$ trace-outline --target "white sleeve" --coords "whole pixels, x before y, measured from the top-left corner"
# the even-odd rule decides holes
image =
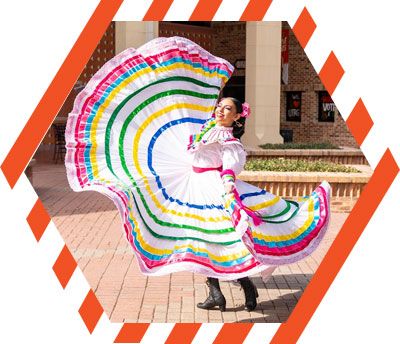
[[[246,152],[243,147],[241,143],[230,143],[228,144],[224,144],[222,149],[223,155],[222,159],[223,163],[223,171],[221,175],[231,175],[231,173],[225,172],[231,170],[233,173],[233,179],[228,177],[222,177],[224,185],[234,184],[237,175],[243,170],[246,160]]]

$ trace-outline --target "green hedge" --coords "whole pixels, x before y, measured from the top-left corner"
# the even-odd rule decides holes
[[[341,148],[328,142],[321,142],[319,143],[292,143],[276,144],[272,144],[268,143],[263,145],[258,146],[264,149],[339,149]]]
[[[260,159],[250,160],[246,162],[244,169],[248,171],[264,171],[287,172],[343,172],[347,173],[354,172],[362,172],[352,167],[346,166],[320,160],[316,161],[293,160],[280,158],[278,159],[268,159],[264,160]]]

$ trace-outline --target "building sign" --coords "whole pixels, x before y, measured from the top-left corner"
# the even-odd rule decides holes
[[[301,92],[287,92],[286,95],[286,110],[287,108],[286,115],[286,121],[296,122],[300,122],[301,120]]]
[[[244,59],[237,59],[236,61],[235,59],[234,65],[235,69],[240,70],[244,70],[246,66],[246,60]]]
[[[282,84],[287,85],[288,83],[288,70],[289,44],[289,29],[282,29],[281,53],[281,68],[282,68],[281,72],[281,76]]]
[[[335,105],[328,92],[324,91],[320,92],[319,93],[319,106],[318,121],[323,122],[334,122],[335,109]]]

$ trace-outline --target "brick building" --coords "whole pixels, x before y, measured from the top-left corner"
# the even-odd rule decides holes
[[[159,36],[168,37],[177,35],[185,37],[199,44],[214,55],[222,57],[229,61],[235,68],[234,72],[226,86],[225,93],[242,100],[244,103],[245,95],[245,71],[246,49],[246,22],[191,22],[190,25],[186,22],[159,22]]]
[[[339,113],[289,26],[286,22],[214,22],[116,22],[111,23],[56,118],[56,122],[65,123],[73,105],[73,100],[85,84],[102,65],[113,56],[129,47],[137,47],[158,36],[182,36],[196,42],[215,55],[225,58],[235,67],[235,71],[223,91],[223,96],[233,96],[242,101],[246,100],[251,105],[252,113],[246,123],[246,133],[242,139],[247,146],[255,146],[266,143],[280,143],[289,140],[296,142],[322,142],[327,141],[341,146],[358,147],[345,122]],[[54,130],[50,129],[38,151],[41,152],[53,152],[54,140]],[[287,79],[281,72],[283,62],[287,62]],[[287,50],[286,61],[283,56]]]
[[[281,45],[281,22],[160,22],[158,26],[159,36],[183,36],[196,42],[215,55],[225,58],[235,67],[235,71],[223,91],[224,96],[233,96],[242,101],[246,100],[251,106],[252,114],[246,122],[246,133],[242,139],[247,146],[256,146],[265,142],[278,143],[284,142],[280,132],[280,91]],[[117,51],[121,51],[126,47],[122,44],[120,50],[117,43]],[[132,23],[126,23],[130,27]],[[136,38],[132,38],[131,43]]]
[[[282,22],[282,33],[284,33],[286,29],[288,33],[288,80],[287,85],[283,84],[281,87],[280,111],[280,122],[282,131],[288,131],[292,136],[293,142],[329,142],[335,145],[359,148],[348,127],[338,111],[305,53],[303,49],[300,45],[287,22]]]
[[[282,52],[286,46],[288,57],[287,79],[280,87],[280,132],[286,140],[297,142],[329,142],[335,145],[359,148],[346,124],[337,109],[305,53],[296,38],[287,22],[282,22]],[[209,41],[202,46],[215,55],[224,58],[235,66],[235,70],[224,91],[224,95],[233,96],[243,101],[245,100],[246,78],[246,27],[249,25],[245,22],[194,22],[190,24],[179,22],[159,22],[159,36],[172,36],[178,34],[184,35],[190,39],[195,40],[194,31],[205,32],[209,35]],[[288,40],[286,45],[284,40],[286,36]],[[192,35],[186,35],[192,30]],[[257,112],[257,116],[264,115]]]

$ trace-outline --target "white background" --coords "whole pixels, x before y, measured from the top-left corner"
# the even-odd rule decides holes
[[[305,50],[318,72],[332,49],[346,72],[333,97],[342,115],[346,119],[359,98],[362,98],[375,124],[362,146],[364,152],[372,167],[376,166],[386,149],[390,148],[396,160],[400,162],[400,115],[399,104],[400,56],[398,18],[398,7],[395,1],[336,0],[328,1],[274,0],[264,20],[286,20],[293,26],[305,5],[318,26]],[[53,264],[64,244],[52,222],[38,245],[25,220],[37,197],[24,174],[12,191],[0,172],[0,224],[1,232],[0,251],[1,273],[0,293],[1,321],[0,342],[7,343],[34,342],[77,342],[112,343],[120,328],[121,324],[111,324],[104,315],[91,336],[77,312],[90,287],[77,269],[66,289],[62,289],[52,270]],[[400,238],[396,197],[400,191],[399,179],[397,178],[378,209],[299,340],[300,343],[376,343],[399,343],[398,327],[399,297],[398,243]],[[1,57],[1,89],[0,162],[3,161],[98,3],[92,0],[39,1],[7,1],[1,5],[2,52]],[[125,0],[115,20],[141,20],[151,2],[147,0]],[[238,20],[248,1],[224,0],[214,20]],[[175,0],[165,19],[187,20],[198,2],[193,0]],[[256,324],[245,343],[268,342],[278,327],[274,324]],[[172,324],[153,324],[143,342],[163,342],[172,328]],[[210,324],[199,332],[195,342],[212,341],[220,328],[219,324]]]

